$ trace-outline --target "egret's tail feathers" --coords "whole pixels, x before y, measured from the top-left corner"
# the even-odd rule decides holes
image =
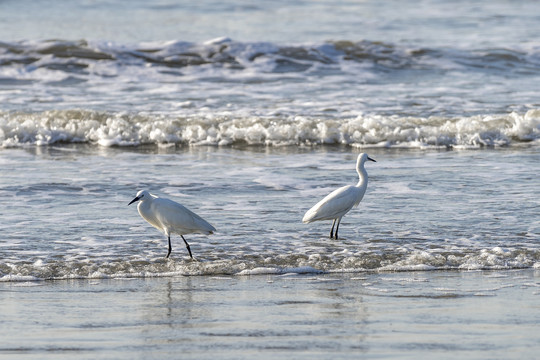
[[[203,233],[208,234],[208,235],[212,234],[216,231],[215,227],[211,226],[213,225],[207,224],[209,225],[205,230],[204,228]]]
[[[209,227],[208,232],[209,230],[209,234],[213,234],[216,230],[217,231],[215,227],[212,225],[208,223]]]

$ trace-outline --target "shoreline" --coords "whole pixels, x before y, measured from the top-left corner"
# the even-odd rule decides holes
[[[87,276],[68,275],[64,277],[41,278],[30,275],[22,275],[6,274],[0,278],[0,284],[19,284],[26,283],[30,284],[35,283],[62,281],[88,281],[111,280],[130,280],[173,279],[179,277],[224,277],[231,278],[275,276],[324,276],[341,275],[345,276],[354,275],[380,275],[398,273],[406,274],[413,273],[446,273],[498,272],[502,273],[520,271],[540,271],[540,265],[536,263],[530,267],[458,268],[451,267],[443,268],[435,268],[425,265],[418,265],[407,268],[356,269],[345,269],[323,270],[307,266],[292,268],[257,267],[240,271],[236,273],[184,273],[180,271],[174,272],[152,273],[143,274],[139,273],[127,274],[118,274],[110,275],[99,273],[94,273]]]

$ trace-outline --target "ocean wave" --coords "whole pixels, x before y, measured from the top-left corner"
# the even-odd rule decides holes
[[[205,117],[262,123],[257,116],[278,117],[279,123],[300,114],[313,124],[315,117],[340,116],[350,118],[359,114],[393,115],[422,117],[520,113],[539,108],[536,93],[536,79],[540,71],[540,52],[532,45],[510,48],[430,48],[370,40],[354,41],[344,40],[286,45],[267,42],[242,42],[221,38],[202,43],[178,41],[129,44],[102,42],[53,40],[0,43],[0,111],[40,111],[80,109],[109,112],[152,113],[159,112],[188,117],[194,123],[207,121],[196,117],[206,111]]]
[[[39,259],[33,262],[0,262],[0,282],[27,282],[47,280],[116,278],[141,278],[187,276],[226,276],[347,273],[401,271],[405,272],[414,271],[457,270],[461,271],[484,270],[538,269],[540,265],[538,261],[538,249],[514,249],[495,247],[488,249],[480,249],[450,253],[433,250],[415,250],[406,254],[399,254],[391,252],[355,255],[345,252],[331,255],[323,254],[285,254],[258,260],[254,257],[196,261],[186,260],[168,260],[163,258],[145,259],[138,257],[126,260],[52,260],[48,261]]]
[[[473,148],[507,146],[514,144],[529,143],[537,144],[540,138],[540,110],[534,109],[523,114],[491,115],[464,117],[427,117],[429,118],[368,115],[339,119],[327,119],[308,117],[234,117],[224,114],[193,116],[185,117],[161,115],[113,113],[79,110],[49,111],[34,113],[10,112],[0,114],[0,143],[2,147],[15,147],[31,145],[43,146],[61,143],[88,143],[103,146],[180,145],[202,145],[223,146],[240,145],[277,146],[346,145],[357,147],[451,148],[456,147]]]
[[[25,72],[32,72],[38,69],[58,70],[83,76],[95,72],[92,67],[96,64],[110,63],[110,68],[133,65],[142,67],[159,66],[165,69],[180,69],[188,67],[202,67],[211,66],[236,70],[254,70],[267,73],[306,72],[320,69],[320,65],[326,65],[332,74],[337,69],[345,72],[348,66],[340,66],[350,62],[370,65],[374,70],[445,70],[454,69],[476,71],[496,70],[495,74],[502,72],[514,74],[540,73],[540,55],[537,49],[518,49],[496,48],[462,49],[408,47],[386,42],[364,40],[360,41],[339,40],[320,43],[281,45],[265,42],[238,42],[224,37],[201,43],[174,41],[133,44],[117,44],[109,42],[69,41],[61,40],[0,42],[0,68],[14,67]],[[169,74],[181,75],[181,73],[170,72]],[[320,70],[314,73],[320,75]],[[102,76],[112,75],[108,73]]]

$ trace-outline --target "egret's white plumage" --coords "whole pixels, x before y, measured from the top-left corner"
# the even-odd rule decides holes
[[[183,236],[192,233],[211,234],[216,230],[212,225],[202,218],[182,205],[169,199],[161,198],[151,194],[145,190],[141,190],[129,204],[139,201],[137,208],[140,215],[144,219],[150,224],[162,232],[168,237],[169,249],[166,257],[168,258],[172,250],[170,236],[174,233],[180,235],[185,243],[191,258],[193,258],[189,245]]]
[[[334,238],[334,227],[337,220],[337,227],[335,233],[335,239],[338,239],[338,233],[339,225],[343,216],[355,206],[358,206],[364,195],[367,188],[368,180],[368,176],[363,164],[368,160],[376,162],[371,158],[366,153],[360,153],[357,160],[356,170],[359,176],[359,181],[356,186],[348,185],[337,189],[332,192],[307,211],[302,220],[305,224],[321,220],[333,220],[332,228],[329,237]]]

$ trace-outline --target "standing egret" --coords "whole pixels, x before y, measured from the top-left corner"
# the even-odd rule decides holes
[[[170,235],[175,233],[181,236],[185,244],[191,258],[193,259],[189,244],[182,235],[193,233],[212,234],[216,229],[205,220],[182,205],[169,199],[161,198],[151,194],[145,190],[141,190],[129,204],[139,201],[137,208],[140,215],[144,219],[150,224],[165,234],[168,238],[168,253],[166,258],[168,258],[172,250]]]
[[[364,195],[367,188],[368,180],[368,176],[363,164],[368,160],[377,162],[364,153],[360,153],[357,160],[356,170],[359,176],[359,181],[356,186],[348,185],[337,189],[332,192],[307,211],[302,220],[305,224],[321,220],[333,220],[332,227],[330,234],[330,238],[334,238],[334,228],[337,220],[337,225],[335,233],[335,239],[338,239],[338,233],[339,225],[343,216],[352,209],[353,206],[358,206]]]

